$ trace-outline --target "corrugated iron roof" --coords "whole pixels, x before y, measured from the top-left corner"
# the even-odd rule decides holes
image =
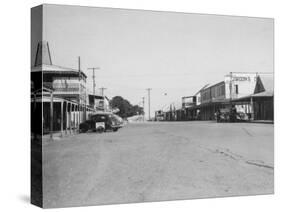
[[[272,91],[266,91],[262,92],[251,95],[251,97],[270,97],[274,96],[274,92]]]
[[[200,90],[200,91],[203,90],[204,90],[217,85],[225,82],[223,81],[218,81],[220,82],[211,83],[213,84],[208,84],[207,86]]]
[[[79,75],[77,74],[79,74],[79,70],[74,69],[70,68],[68,68],[56,65],[43,64],[41,65],[35,66],[31,68],[31,72],[44,72],[49,73],[47,72],[52,73],[71,73]],[[84,77],[88,77],[83,73],[85,72],[80,71],[80,72]]]

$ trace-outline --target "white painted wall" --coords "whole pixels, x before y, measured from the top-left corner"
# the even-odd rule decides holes
[[[250,95],[254,93],[254,91],[256,83],[256,78],[257,74],[255,73],[233,73],[225,76],[225,93],[226,99],[228,99],[232,97],[232,99],[234,99]],[[235,86],[238,85],[238,94],[235,93]],[[232,96],[231,94],[232,92]]]

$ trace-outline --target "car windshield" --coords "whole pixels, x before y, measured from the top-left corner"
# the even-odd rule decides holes
[[[122,122],[123,120],[120,116],[113,114],[114,120],[115,118],[118,122]]]

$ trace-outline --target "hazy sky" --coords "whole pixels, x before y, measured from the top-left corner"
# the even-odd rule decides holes
[[[193,14],[112,9],[70,6],[44,5],[44,22],[43,39],[49,42],[52,58],[54,64],[72,68],[78,68],[78,56],[81,56],[81,67],[88,77],[88,87],[92,92],[92,74],[87,67],[101,67],[96,73],[96,80],[97,88],[102,87],[108,88],[105,92],[110,98],[119,94],[134,104],[138,104],[143,96],[147,98],[146,88],[151,87],[151,113],[169,103],[176,101],[180,101],[182,96],[192,95],[207,83],[220,82],[226,73],[238,71],[243,72],[273,72],[273,19],[239,17]]]

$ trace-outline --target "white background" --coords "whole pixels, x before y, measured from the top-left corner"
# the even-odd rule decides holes
[[[170,211],[262,211],[280,211],[279,207],[281,202],[280,185],[281,180],[280,169],[280,115],[280,84],[278,84],[280,77],[280,42],[281,34],[280,30],[281,14],[281,7],[278,0],[198,0],[191,1],[187,0],[138,0],[98,0],[94,1],[86,0],[58,0],[48,1],[30,0],[26,1],[20,0],[1,1],[0,12],[0,28],[1,32],[0,47],[1,90],[0,119],[1,128],[0,135],[0,211],[37,211],[41,209],[29,204],[30,176],[30,145],[29,136],[30,116],[29,107],[30,63],[30,7],[45,3],[67,4],[139,9],[171,11],[248,16],[267,17],[275,18],[275,123],[275,195],[225,198],[196,200],[176,201],[154,203],[132,204],[101,206],[77,208],[59,209],[55,209],[52,211],[90,211],[94,210],[99,211],[145,211],[149,210]]]

